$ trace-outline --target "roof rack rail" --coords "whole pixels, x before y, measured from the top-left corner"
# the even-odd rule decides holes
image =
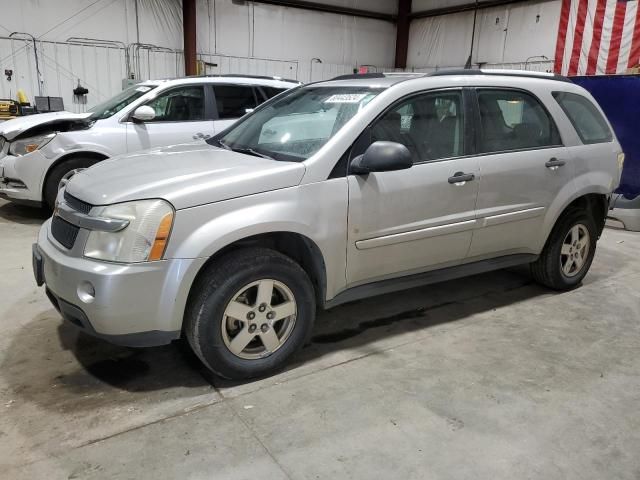
[[[423,76],[426,74],[419,72],[371,72],[373,73],[353,74],[347,74],[338,76],[329,80],[342,80],[361,79],[382,78],[398,76],[414,76],[416,77]]]
[[[478,75],[501,76],[526,77],[531,78],[546,79],[559,81],[573,83],[569,78],[558,74],[545,72],[538,72],[523,70],[497,69],[446,69],[428,73],[427,76],[439,76],[462,75]]]
[[[276,80],[283,81],[301,84],[302,82],[298,80],[294,79],[283,78],[278,76],[253,75],[247,74],[207,74],[205,75],[200,75],[197,77],[212,78],[222,77],[249,78],[255,79]]]

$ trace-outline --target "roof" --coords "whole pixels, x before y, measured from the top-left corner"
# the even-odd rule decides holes
[[[259,85],[285,86],[290,87],[294,85],[302,85],[301,81],[272,76],[245,75],[237,74],[221,74],[217,75],[211,75],[193,76],[159,79],[153,79],[142,81],[139,84],[151,84],[156,85],[168,82],[188,83],[199,82],[203,82],[217,83],[234,80],[245,81],[245,83]]]

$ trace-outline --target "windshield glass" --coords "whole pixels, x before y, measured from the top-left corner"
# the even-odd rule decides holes
[[[154,85],[137,85],[123,91],[119,94],[104,102],[95,106],[88,110],[89,112],[93,112],[89,119],[98,120],[105,119],[115,114],[127,106],[146,93],[157,87]]]
[[[210,144],[253,155],[286,161],[304,161],[316,152],[371,100],[383,90],[378,88],[358,87],[309,87],[294,90],[289,94],[266,105],[221,135],[209,140]]]

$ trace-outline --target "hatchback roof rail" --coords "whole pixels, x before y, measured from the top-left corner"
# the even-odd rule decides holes
[[[555,80],[564,82],[573,83],[569,78],[558,74],[545,72],[538,72],[522,70],[500,69],[445,69],[428,73],[427,76],[471,75],[507,76],[508,76]]]

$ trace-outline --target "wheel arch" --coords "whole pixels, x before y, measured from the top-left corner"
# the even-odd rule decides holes
[[[52,171],[59,165],[67,161],[71,160],[75,158],[82,158],[95,159],[99,161],[105,160],[109,158],[109,156],[103,153],[95,151],[77,151],[66,154],[59,158],[48,167],[44,175],[41,185],[41,190],[42,198],[44,199],[46,185]]]
[[[604,228],[609,207],[609,194],[597,192],[586,192],[572,198],[560,209],[549,230],[546,234],[545,241],[545,246],[548,241],[551,233],[560,219],[569,211],[574,210],[583,210],[589,213],[594,220],[598,229],[598,239]]]
[[[189,288],[189,297],[191,297],[192,291],[200,276],[212,265],[220,259],[231,252],[250,247],[258,247],[269,248],[287,256],[299,264],[309,277],[314,288],[317,304],[323,307],[326,302],[327,275],[325,262],[322,252],[316,243],[308,237],[300,233],[288,231],[275,231],[249,236],[236,240],[220,249],[210,256],[197,272]],[[185,307],[190,303],[188,298]]]

